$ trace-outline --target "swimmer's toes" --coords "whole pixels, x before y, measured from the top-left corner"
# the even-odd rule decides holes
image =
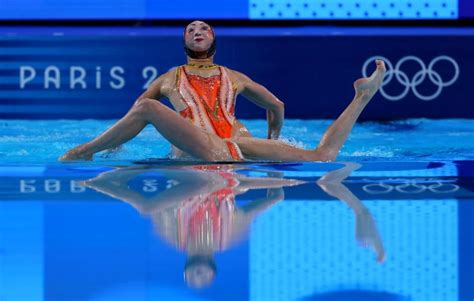
[[[386,256],[385,252],[386,251],[382,250],[378,252],[376,257],[376,261],[379,263],[381,263],[385,262]]]
[[[365,98],[369,99],[377,92],[381,85],[386,71],[385,64],[382,60],[376,60],[376,70],[372,73],[370,77],[362,78],[359,79],[354,82],[354,87],[357,93]]]
[[[384,71],[386,70],[385,63],[383,60],[376,60],[376,66]]]

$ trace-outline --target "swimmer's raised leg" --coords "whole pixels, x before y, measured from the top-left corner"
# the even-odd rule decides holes
[[[368,103],[373,97],[381,86],[386,70],[385,63],[381,60],[376,60],[376,69],[369,78],[362,78],[355,81],[354,86],[356,94],[353,100],[338,118],[325,132],[317,148],[321,152],[335,159],[347,138],[356,121]]]
[[[345,142],[357,119],[360,115],[365,107],[381,86],[384,75],[386,71],[385,65],[382,60],[376,60],[376,69],[370,77],[358,79],[354,82],[355,96],[351,103],[326,131],[323,136],[318,146],[315,150],[306,150],[294,147],[282,142],[266,139],[244,138],[240,138],[236,140],[237,143],[245,157],[255,159],[285,161],[330,161],[334,160]]]

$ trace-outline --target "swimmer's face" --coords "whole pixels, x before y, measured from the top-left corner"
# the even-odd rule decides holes
[[[198,52],[203,52],[207,51],[210,47],[214,39],[214,33],[210,25],[204,22],[200,21],[194,21],[187,26],[185,30],[184,38],[186,46],[193,51]]]
[[[198,263],[186,268],[185,273],[185,279],[188,286],[194,288],[202,288],[207,287],[212,284],[215,277],[215,271],[212,267],[205,263]]]

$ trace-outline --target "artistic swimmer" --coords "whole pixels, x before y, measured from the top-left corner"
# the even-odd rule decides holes
[[[91,141],[73,148],[63,155],[59,160],[91,160],[94,154],[101,151],[114,148],[130,140],[140,133],[148,124],[152,124],[162,136],[171,143],[175,157],[190,157],[206,161],[232,161],[255,160],[290,161],[334,161],[360,114],[379,89],[386,71],[384,61],[376,60],[376,69],[370,77],[357,79],[354,83],[355,93],[353,100],[325,132],[318,146],[314,149],[304,149],[293,146],[278,140],[284,118],[284,103],[264,87],[243,74],[220,65],[213,64],[216,47],[216,37],[213,28],[203,21],[194,21],[185,27],[184,34],[185,51],[187,56],[187,64],[175,68],[157,78],[150,86],[135,102],[127,114],[106,131]],[[267,111],[268,131],[267,139],[253,138],[249,132],[235,117],[235,101],[238,94],[243,96]],[[169,108],[159,101],[167,97],[176,111]]]

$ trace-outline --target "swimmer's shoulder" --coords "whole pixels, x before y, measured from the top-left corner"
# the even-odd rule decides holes
[[[242,78],[240,77],[245,77],[245,73],[244,75],[243,73],[238,71],[225,66],[219,65],[219,67],[224,68],[229,75],[237,79]]]
[[[230,79],[236,88],[236,90],[240,93],[243,88],[247,82],[251,81],[251,80],[248,76],[241,72],[236,70],[234,70],[224,66],[220,66],[224,68],[225,68],[226,71]]]
[[[162,74],[155,78],[149,85],[146,92],[141,96],[145,95],[147,97],[152,98],[159,99],[163,97],[169,98],[174,88],[175,84],[176,73],[179,67],[175,67]]]
[[[181,66],[177,66],[170,69],[166,72],[159,76],[155,81],[159,81],[161,85],[163,90],[166,91],[165,94],[169,94],[169,93],[173,88],[176,84],[178,74]]]
[[[165,79],[170,80],[175,80],[182,66],[175,66],[168,70],[167,72],[162,75]]]

